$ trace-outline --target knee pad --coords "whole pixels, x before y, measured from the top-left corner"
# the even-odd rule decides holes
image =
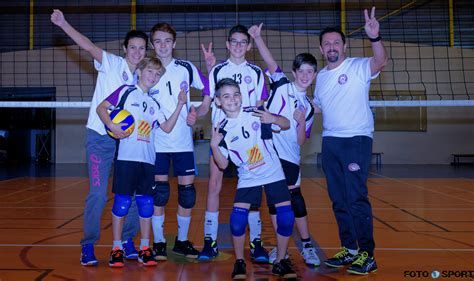
[[[268,206],[269,212],[270,215],[275,215],[277,214],[275,205],[270,205]]]
[[[113,207],[112,210],[113,215],[120,218],[126,216],[132,203],[132,197],[129,195],[127,195],[115,194]]]
[[[248,210],[244,208],[234,207],[230,216],[230,222],[231,232],[233,236],[240,236],[244,235],[246,231],[246,227],[248,223],[248,216],[249,210]]]
[[[182,185],[178,184],[178,202],[180,206],[186,209],[189,209],[194,207],[196,199],[196,192],[194,184]]]
[[[301,193],[301,189],[299,188],[293,188],[295,189],[290,189],[291,200],[291,204],[294,215],[297,218],[305,217],[307,214],[307,212],[304,199]]]
[[[154,191],[154,205],[160,207],[162,207],[166,205],[169,199],[170,193],[170,189],[169,182],[161,181],[157,181],[155,182]]]
[[[281,235],[282,236],[287,237],[291,236],[293,228],[294,222],[294,214],[290,205],[286,206],[280,206],[276,208],[277,214],[277,233]]]
[[[152,217],[154,210],[154,200],[153,196],[149,195],[136,195],[135,197],[138,211],[141,218],[146,218],[144,219],[150,218]]]

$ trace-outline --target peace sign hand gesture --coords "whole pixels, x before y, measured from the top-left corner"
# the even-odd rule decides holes
[[[365,29],[366,33],[369,38],[377,38],[379,35],[379,23],[375,17],[375,7],[372,7],[370,17],[369,17],[367,9],[364,10],[365,22]]]
[[[212,50],[213,44],[214,43],[210,42],[207,49],[206,48],[203,43],[202,45],[201,43],[201,48],[203,53],[206,64],[206,67],[208,71],[209,72],[216,63],[216,58]]]

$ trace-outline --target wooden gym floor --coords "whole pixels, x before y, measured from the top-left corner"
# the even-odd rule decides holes
[[[0,181],[0,280],[229,280],[234,261],[228,219],[235,190],[235,178],[226,178],[221,196],[219,243],[221,254],[215,261],[203,263],[173,255],[171,249],[176,231],[176,193],[174,188],[167,213],[165,229],[167,234],[169,260],[159,263],[156,267],[146,268],[130,260],[123,269],[110,269],[107,264],[108,254],[111,248],[111,199],[108,204],[103,216],[102,236],[95,250],[99,263],[98,267],[82,267],[79,262],[83,206],[88,187],[88,181],[84,166],[58,165],[44,168],[32,166],[20,168],[1,166]],[[344,270],[334,270],[322,265],[317,268],[306,267],[298,251],[298,235],[296,230],[290,243],[289,252],[300,280],[386,280],[433,279],[426,276],[434,271],[440,272],[441,278],[449,276],[463,280],[474,280],[467,272],[474,270],[474,169],[472,165],[455,168],[451,166],[411,166],[385,165],[378,169],[374,169],[369,180],[370,198],[373,208],[376,245],[376,258],[379,268],[378,272],[367,276],[348,275]],[[304,168],[302,188],[307,204],[311,234],[322,260],[334,254],[340,246],[335,221],[326,189],[324,177],[319,167],[312,165]],[[203,222],[207,189],[206,170],[196,180],[198,198],[189,232],[189,238],[199,250],[203,242]],[[246,250],[248,280],[278,280],[271,273],[271,266],[252,264]],[[263,239],[269,250],[275,242],[267,210],[265,206],[262,210]]]

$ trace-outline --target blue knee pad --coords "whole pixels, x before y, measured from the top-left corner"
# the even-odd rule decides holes
[[[154,205],[160,207],[162,207],[166,205],[169,199],[170,193],[170,189],[169,182],[163,181],[157,181],[155,182],[154,191]]]
[[[196,199],[196,192],[194,184],[183,185],[179,184],[178,185],[178,202],[180,206],[186,209],[189,209],[194,207]]]
[[[120,218],[126,216],[130,207],[132,203],[132,197],[129,195],[115,194],[113,207],[112,210],[113,215]]]
[[[136,195],[135,197],[138,211],[141,218],[151,218],[154,212],[154,200],[153,196],[149,195]]]
[[[287,237],[291,236],[293,228],[294,222],[295,217],[294,216],[291,205],[286,205],[288,206],[280,206],[276,208],[277,214],[276,218],[277,220],[277,233],[281,235],[282,236]]]
[[[290,189],[291,201],[292,208],[295,216],[297,218],[301,218],[307,216],[307,212],[306,208],[305,201],[301,193],[301,189],[299,188],[293,188],[295,189]]]
[[[249,210],[244,208],[234,207],[230,217],[230,222],[231,232],[233,236],[240,236],[244,235],[246,231],[246,227],[248,223],[248,216]]]

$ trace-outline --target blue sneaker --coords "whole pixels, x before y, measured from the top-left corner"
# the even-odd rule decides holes
[[[250,254],[252,261],[259,263],[268,263],[269,261],[269,256],[268,251],[264,248],[261,240],[256,238],[250,244]]]
[[[366,275],[372,272],[376,272],[377,270],[377,265],[375,260],[374,257],[369,256],[369,254],[365,251],[362,252],[357,255],[357,258],[347,270],[347,272],[351,273],[352,274],[362,275]]]
[[[201,252],[199,253],[198,258],[199,261],[208,261],[218,256],[219,253],[217,245],[217,242],[215,241],[210,237],[205,237],[204,242],[204,246]]]
[[[128,239],[126,242],[122,243],[125,255],[123,256],[127,259],[134,260],[138,259],[138,254],[139,254],[134,245],[134,243],[132,239]]]
[[[81,260],[81,265],[86,266],[95,266],[99,263],[98,262],[94,254],[94,251],[93,244],[86,244],[82,246],[81,257],[80,262]]]

